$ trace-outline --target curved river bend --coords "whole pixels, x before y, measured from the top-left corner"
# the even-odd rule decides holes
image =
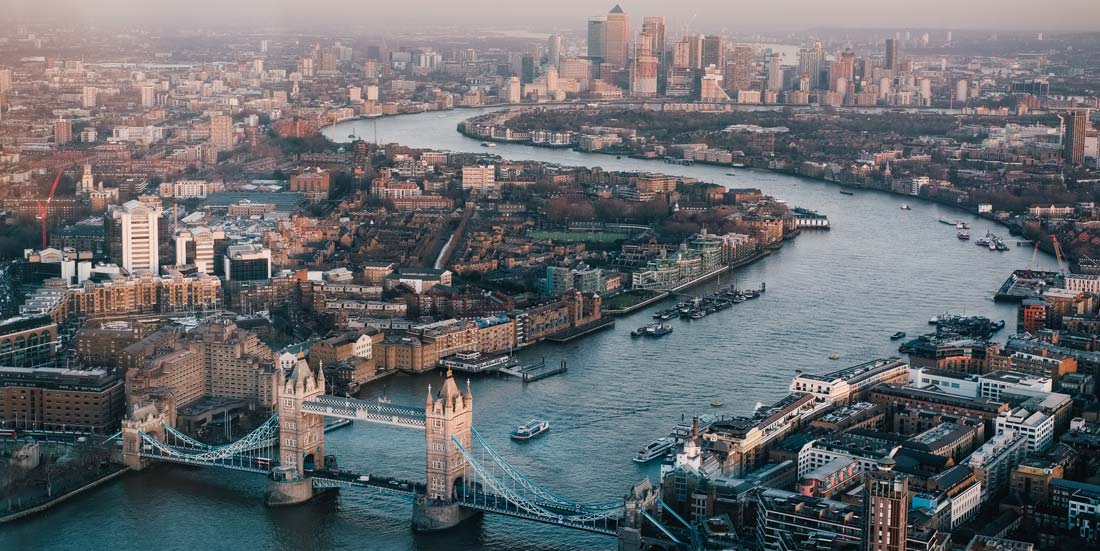
[[[754,404],[782,397],[795,370],[823,371],[897,353],[888,336],[898,330],[915,335],[928,329],[927,318],[947,310],[1008,320],[1008,331],[1015,328],[1015,307],[992,302],[992,294],[1011,270],[1028,264],[1031,248],[992,253],[956,239],[954,229],[936,221],[941,217],[970,221],[973,235],[1006,231],[976,217],[933,204],[877,192],[860,191],[849,197],[830,184],[768,172],[739,169],[733,178],[726,167],[680,167],[657,162],[503,144],[490,151],[512,160],[529,159],[613,169],[674,172],[733,187],[756,187],[795,206],[808,207],[830,216],[832,232],[804,232],[780,251],[731,275],[745,287],[767,282],[766,296],[694,322],[675,321],[676,332],[659,340],[630,340],[629,329],[647,322],[654,307],[619,320],[615,328],[565,345],[541,345],[523,354],[551,362],[567,359],[570,372],[528,385],[501,379],[474,380],[475,422],[481,433],[517,467],[556,492],[581,500],[611,499],[624,494],[635,480],[657,474],[657,464],[639,468],[630,460],[636,448],[668,432],[683,415],[706,411],[729,414],[750,414]],[[48,513],[0,529],[0,548],[57,549],[261,549],[316,550],[342,549],[415,550],[609,549],[615,542],[609,538],[490,516],[443,534],[413,534],[409,527],[411,504],[397,499],[347,490],[337,498],[279,511],[263,506],[264,480],[253,475],[160,466],[78,497]],[[341,466],[407,477],[423,477],[423,435],[360,424],[328,434],[328,450],[338,455]],[[459,110],[344,123],[325,130],[332,139],[345,142],[350,134],[417,147],[480,152],[479,142],[457,134],[455,125],[477,111]],[[421,404],[432,377],[390,379],[386,391],[395,403]],[[534,416],[550,419],[553,428],[545,437],[519,445],[508,440],[508,430]],[[361,396],[370,400],[384,391],[380,385],[366,388]],[[719,411],[708,407],[713,400],[727,404]],[[910,201],[912,211],[899,210],[902,201]]]

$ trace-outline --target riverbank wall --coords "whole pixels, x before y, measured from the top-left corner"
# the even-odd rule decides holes
[[[66,493],[54,498],[47,502],[0,518],[0,524],[11,522],[33,515],[43,512],[76,496],[122,476],[130,471],[130,469],[122,466],[119,470],[104,476]]]

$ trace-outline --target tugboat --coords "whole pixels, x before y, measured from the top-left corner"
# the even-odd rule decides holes
[[[661,337],[671,333],[673,330],[672,326],[666,323],[659,323],[649,326],[646,330],[645,336],[656,337]]]
[[[516,428],[510,435],[513,440],[524,441],[534,438],[549,430],[550,426],[549,422],[537,419],[533,419],[526,423]]]
[[[903,332],[900,331],[895,333],[889,338],[892,340],[898,340],[905,337],[907,333]]]
[[[671,437],[662,437],[640,449],[636,454],[633,459],[636,463],[645,463],[664,456],[675,444],[675,439]]]

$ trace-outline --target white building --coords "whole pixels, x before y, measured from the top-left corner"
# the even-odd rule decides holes
[[[1053,382],[1050,378],[1034,376],[1029,374],[1010,371],[997,371],[979,376],[979,392],[978,397],[999,401],[1003,393],[1027,396],[1041,396],[1053,392]]]
[[[147,270],[155,274],[159,272],[159,262],[158,227],[161,210],[134,200],[130,200],[114,210],[111,214],[121,230],[122,265],[125,270],[131,273]]]
[[[1092,294],[1100,294],[1100,275],[1090,274],[1070,274],[1065,276],[1065,288],[1070,291],[1080,292],[1084,292]]]
[[[1035,452],[1043,452],[1053,444],[1055,418],[1039,411],[1032,412],[1022,407],[1018,407],[1002,413],[995,419],[996,433],[999,435],[1006,432],[1016,432],[1024,436],[1026,440],[1026,451],[1030,453]]]
[[[910,384],[917,387],[935,386],[942,392],[958,396],[971,397],[977,397],[979,390],[979,377],[972,375],[960,374],[955,372],[931,368],[917,368],[910,371]]]
[[[992,496],[997,494],[1003,488],[1007,487],[1011,473],[1024,457],[1027,452],[1025,435],[1009,430],[997,434],[988,440],[970,455],[966,463],[971,469],[981,484],[982,501],[986,502]]]
[[[475,192],[480,192],[491,191],[495,189],[495,166],[489,165],[487,166],[465,166],[462,170],[462,188],[465,190],[471,190]]]
[[[843,404],[849,402],[853,396],[875,385],[885,382],[901,382],[897,379],[904,379],[909,372],[909,366],[906,362],[894,358],[890,359],[881,359],[823,374],[798,373],[789,386],[791,392],[810,394],[834,404]]]
[[[981,482],[976,482],[964,490],[950,497],[951,509],[951,519],[950,528],[954,529],[973,518],[977,513],[982,500],[982,486]]]

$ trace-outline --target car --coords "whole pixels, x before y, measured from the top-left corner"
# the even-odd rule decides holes
[[[359,482],[369,482],[370,480],[370,476],[368,475],[362,475],[357,478],[358,483]]]

